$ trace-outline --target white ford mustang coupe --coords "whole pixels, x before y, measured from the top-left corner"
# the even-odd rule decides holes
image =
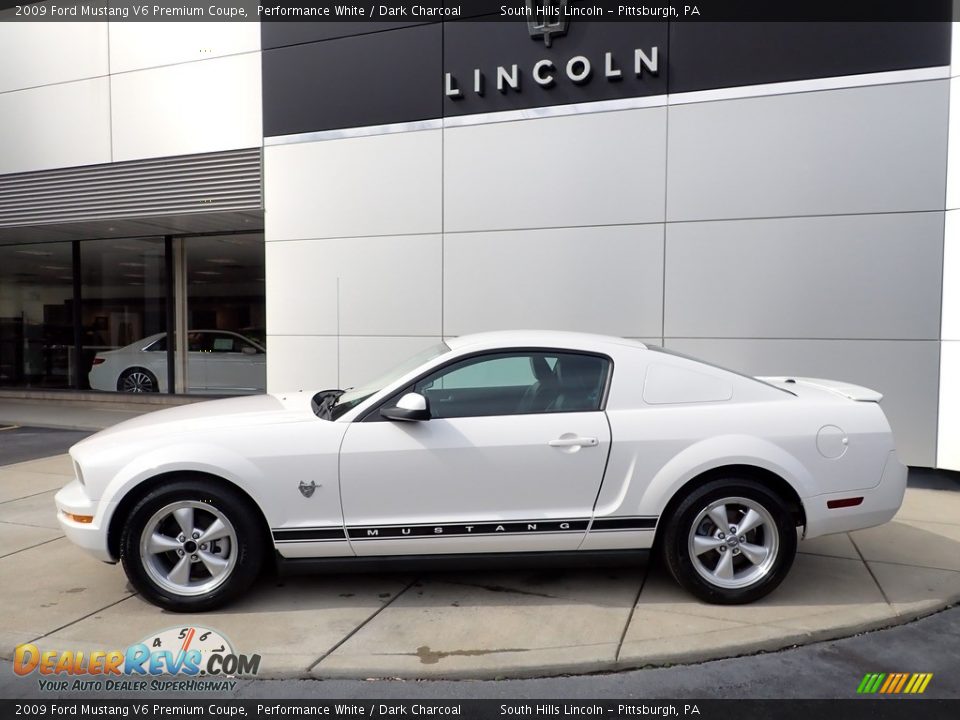
[[[460,337],[432,347],[371,384],[357,389],[282,393],[200,403],[152,413],[105,430],[71,447],[77,477],[56,495],[59,520],[68,538],[106,563],[121,561],[133,586],[155,604],[177,612],[213,609],[243,594],[268,560],[284,570],[398,567],[427,562],[460,568],[479,562],[595,562],[659,547],[675,580],[697,597],[712,603],[746,603],[765,596],[782,582],[794,558],[799,540],[888,522],[900,507],[907,479],[876,392],[847,383],[803,378],[751,378],[631,340],[570,333],[513,331]]]

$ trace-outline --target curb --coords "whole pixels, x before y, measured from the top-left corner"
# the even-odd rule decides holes
[[[322,665],[315,671],[269,672],[256,676],[263,679],[310,679],[320,681],[327,679],[360,680],[471,680],[478,681],[524,679],[620,672],[677,665],[693,665],[713,661],[782,651],[801,646],[842,639],[866,633],[879,631],[907,624],[942,611],[960,603],[960,590],[948,599],[937,599],[904,615],[899,615],[817,631],[786,631],[783,636],[707,650],[702,652],[691,651],[656,653],[647,657],[621,660],[561,663],[536,667],[520,666],[503,666],[493,670],[453,670],[424,674],[398,673],[396,669],[385,670],[367,666],[364,670],[343,668],[323,670]]]

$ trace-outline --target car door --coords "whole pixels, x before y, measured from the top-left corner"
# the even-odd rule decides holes
[[[264,355],[256,347],[239,336],[229,332],[213,332],[208,334],[210,338],[209,347],[210,351],[207,357],[207,385],[210,390],[226,392],[254,392],[265,387],[265,370]]]
[[[190,330],[187,334],[187,375],[186,384],[188,392],[203,392],[207,390],[207,366],[206,361],[210,339],[207,333]]]
[[[610,444],[610,430],[602,407],[612,365],[606,357],[551,351],[510,351],[457,359],[417,381],[380,406],[393,406],[406,391],[415,391],[427,398],[432,416],[427,421],[403,422],[384,420],[376,409],[361,420],[352,423],[345,435],[340,456],[341,495],[346,528],[356,555],[378,555],[575,550],[582,542],[603,475]]]

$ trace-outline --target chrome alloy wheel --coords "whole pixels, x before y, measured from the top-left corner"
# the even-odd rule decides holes
[[[144,371],[136,370],[125,375],[122,381],[122,392],[143,393],[154,392],[154,382],[151,376]]]
[[[167,591],[182,596],[202,595],[216,589],[228,579],[236,563],[237,547],[236,531],[228,518],[213,506],[200,501],[182,500],[170,504],[157,511],[145,525],[140,538],[140,554],[144,569],[154,582]]]
[[[718,587],[733,589],[750,586],[767,576],[775,565],[779,548],[779,538],[776,524],[770,512],[754,500],[741,497],[727,497],[712,502],[701,511],[692,525],[688,540],[689,557],[696,572],[708,582]]]

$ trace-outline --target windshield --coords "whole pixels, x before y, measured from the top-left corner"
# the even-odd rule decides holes
[[[441,342],[422,351],[402,362],[383,375],[361,386],[343,391],[323,391],[317,394],[325,397],[319,399],[315,398],[315,410],[320,417],[331,420],[335,420],[354,408],[373,395],[423,364],[437,357],[450,351],[449,346]],[[336,392],[335,398],[330,396]]]

